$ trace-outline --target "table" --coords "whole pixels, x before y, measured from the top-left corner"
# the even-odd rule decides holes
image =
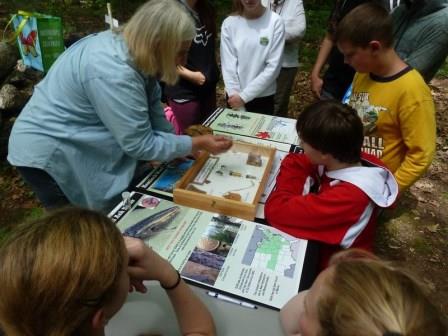
[[[106,335],[115,336],[132,335],[140,335],[144,333],[157,334],[168,336],[180,334],[175,315],[168,298],[163,289],[155,282],[146,282],[149,291],[145,294],[131,293],[123,307],[109,322],[106,328]],[[190,285],[193,290],[205,304],[213,316],[217,330],[217,334],[221,336],[251,335],[266,336],[283,335],[279,319],[279,311],[259,306],[255,309],[242,307],[235,304],[222,301],[209,296],[206,289]],[[308,271],[303,273],[300,290],[308,289],[314,280],[317,268],[317,244],[309,243],[304,268]]]
[[[111,319],[106,329],[106,335],[116,336],[131,335],[140,335],[144,333],[157,334],[166,336],[175,335],[180,335],[173,310],[166,295],[159,285],[152,283],[149,287],[149,294],[142,295],[131,293],[127,301],[118,314]],[[278,317],[278,311],[262,307],[255,309],[241,307],[231,303],[220,301],[211,297],[206,294],[205,290],[192,286],[193,290],[207,306],[213,316],[216,326],[219,335],[281,335],[281,328]]]
[[[214,128],[216,134],[226,134],[234,139],[276,147],[281,153],[296,152],[300,149],[295,131],[295,120],[245,112],[245,116],[250,117],[242,119],[240,113],[220,108],[216,110],[204,124]],[[144,333],[170,335],[176,335],[180,334],[175,318],[174,312],[164,291],[156,282],[148,282],[149,294],[131,293],[122,309],[109,323],[106,329],[106,335],[136,335]],[[277,310],[257,305],[257,309],[248,308],[220,300],[206,294],[208,290],[194,285],[189,285],[193,290],[207,306],[213,316],[219,335],[281,335],[282,333]],[[310,287],[317,273],[318,259],[318,244],[313,242],[308,242],[299,289],[303,290]],[[153,190],[140,187],[146,182],[144,178],[137,187],[140,192],[147,192],[154,195]],[[171,199],[171,193],[155,193],[155,195],[167,199]],[[240,124],[245,127],[238,128],[228,126]],[[264,216],[258,216],[257,221],[262,222]],[[259,204],[262,209],[263,204]]]

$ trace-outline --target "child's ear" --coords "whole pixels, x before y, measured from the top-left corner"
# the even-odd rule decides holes
[[[369,42],[369,46],[370,50],[374,53],[378,52],[382,47],[382,45],[380,41],[374,40]]]
[[[92,329],[97,330],[102,330],[106,326],[107,322],[106,316],[104,311],[101,307],[100,309],[96,311],[92,318],[91,325],[92,325]]]
[[[323,162],[328,162],[329,159],[333,158],[331,154],[324,153],[320,153],[322,163]]]

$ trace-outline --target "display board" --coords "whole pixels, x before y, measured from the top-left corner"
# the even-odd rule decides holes
[[[265,140],[265,141],[282,143],[290,145],[299,145],[299,140],[296,129],[296,121],[292,119],[243,111],[237,111],[225,108],[218,108],[203,124],[210,127],[216,132],[241,135]]]
[[[293,237],[274,228],[245,220],[181,206],[154,196],[133,192],[128,204],[121,203],[110,213],[110,217],[124,234],[142,239],[177,269],[185,279],[219,292],[273,308],[280,308],[298,292],[308,241]]]

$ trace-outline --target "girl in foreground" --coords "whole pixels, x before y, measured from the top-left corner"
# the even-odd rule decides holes
[[[211,316],[203,304],[183,281],[177,271],[164,259],[144,244],[141,240],[130,238],[123,238],[120,232],[108,218],[94,211],[73,208],[60,210],[31,224],[25,223],[15,228],[2,244],[0,251],[0,326],[7,336],[68,335],[104,335],[104,329],[107,322],[123,306],[130,288],[145,293],[144,280],[157,280],[165,290],[174,308],[182,335],[215,335],[215,329]]]
[[[330,335],[335,336],[419,336],[445,336],[448,332],[438,312],[424,293],[422,289],[406,272],[380,260],[371,254],[361,250],[353,249],[341,252],[333,256],[330,262],[330,266],[319,275],[313,285],[309,290],[301,292],[287,303],[281,312],[281,321],[286,335],[314,336]]]

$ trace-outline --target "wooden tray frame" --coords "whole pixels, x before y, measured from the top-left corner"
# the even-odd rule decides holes
[[[173,193],[174,202],[178,204],[188,206],[194,208],[236,217],[249,220],[254,220],[258,203],[265,188],[274,160],[276,149],[271,147],[257,145],[235,141],[231,149],[240,152],[247,153],[251,152],[268,158],[258,189],[252,203],[227,199],[226,198],[192,191],[186,189],[188,185],[196,176],[202,168],[210,156],[208,152],[204,152],[177,183]]]

